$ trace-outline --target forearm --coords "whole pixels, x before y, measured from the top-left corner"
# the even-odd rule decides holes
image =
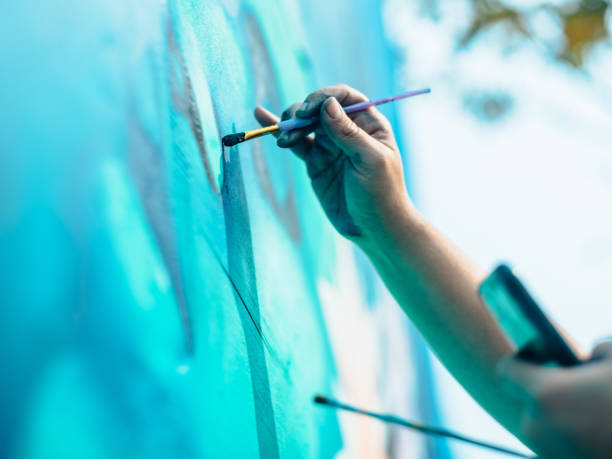
[[[285,111],[285,118],[319,116],[320,124],[313,139],[307,129],[279,136],[278,145],[292,149],[305,163],[315,193],[332,224],[343,235],[359,243],[375,264],[390,290],[449,370],[482,406],[513,432],[517,432],[518,416],[512,403],[502,397],[496,386],[495,368],[501,356],[511,353],[512,349],[479,298],[477,288],[484,275],[435,230],[416,215],[406,191],[401,157],[390,124],[380,112],[373,108],[348,116],[340,106],[367,101],[366,96],[345,85],[339,85],[312,92],[303,103],[294,104]],[[262,124],[267,126],[278,123],[278,118],[263,109],[257,109],[256,115]]]
[[[500,358],[513,350],[478,295],[478,286],[485,274],[436,230],[413,212],[407,212],[391,224],[387,225],[360,245],[374,263],[387,286],[442,362],[455,377],[485,409],[513,433],[518,433],[518,411],[512,402],[502,396],[496,383],[495,368]]]

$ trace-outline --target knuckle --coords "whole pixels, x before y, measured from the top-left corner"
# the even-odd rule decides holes
[[[326,100],[327,96],[321,91],[317,91],[317,92],[310,94],[304,101],[306,111],[311,113],[315,112],[319,110],[322,103]]]
[[[340,133],[343,137],[348,138],[357,138],[360,133],[360,128],[352,121],[347,117],[345,117],[343,122],[340,127]]]
[[[307,96],[308,97],[304,100],[307,102],[315,102],[319,100],[324,99],[326,96],[327,88],[323,88],[313,92]]]
[[[390,121],[385,117],[381,115],[379,119],[379,121],[381,129],[387,132],[391,132],[392,131],[392,127]]]
[[[378,110],[374,107],[371,107],[370,109],[371,123],[379,129],[377,130],[388,131],[392,131],[392,127],[389,119],[385,116]]]
[[[301,103],[295,103],[288,108],[289,115],[290,117],[294,117],[296,112],[301,105]]]
[[[291,118],[292,112],[292,107],[294,106],[291,106],[283,111],[281,115],[281,119],[284,120]]]
[[[355,90],[348,85],[343,83],[342,83],[338,85],[337,86],[337,93],[336,97],[339,101],[340,102],[348,98],[348,97],[351,93],[356,92]]]
[[[347,84],[341,83],[328,87],[322,88],[319,92],[323,100],[329,97],[335,97],[341,103],[350,93],[351,89]]]
[[[363,166],[365,166],[370,173],[374,173],[380,177],[387,177],[392,171],[393,167],[388,155],[383,149],[375,148],[369,147],[371,148],[362,148],[360,157],[362,158]]]
[[[376,154],[371,155],[370,163],[373,168],[377,170],[384,170],[388,168],[390,163],[389,159],[390,159],[388,154],[384,152],[376,152]]]

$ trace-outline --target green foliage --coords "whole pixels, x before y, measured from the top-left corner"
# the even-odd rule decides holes
[[[552,16],[559,28],[559,41],[553,45],[552,52],[555,58],[577,68],[582,68],[594,46],[600,43],[606,43],[610,38],[609,26],[606,22],[606,14],[610,5],[609,0],[584,0],[567,2],[561,6],[555,6],[544,2],[532,8],[521,9],[513,6],[502,0],[470,0],[472,12],[471,22],[467,27],[459,42],[460,46],[464,48],[473,43],[476,39],[494,27],[503,27],[511,34],[517,34],[527,39],[539,41],[538,31],[530,26],[531,19],[538,13],[547,12]]]
[[[502,24],[508,27],[506,28],[513,32],[517,32],[526,37],[532,36],[526,24],[525,15],[521,12],[504,5],[500,0],[471,0],[473,11],[473,15],[471,23],[460,41],[460,46],[466,46],[472,42],[475,38],[487,29],[495,25]]]

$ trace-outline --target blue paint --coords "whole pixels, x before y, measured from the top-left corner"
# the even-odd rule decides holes
[[[0,115],[0,159],[2,202],[0,206],[0,287],[5,296],[0,314],[0,359],[5,375],[0,382],[0,456],[19,458],[74,457],[265,457],[330,457],[375,445],[378,453],[395,448],[396,433],[312,406],[313,393],[334,394],[357,405],[419,419],[433,412],[426,366],[410,345],[415,335],[399,308],[386,300],[379,280],[369,263],[344,245],[327,222],[314,197],[303,164],[267,137],[224,152],[219,137],[236,127],[256,126],[251,111],[259,103],[277,112],[322,85],[347,81],[373,97],[396,93],[388,61],[390,51],[381,33],[379,2],[242,0],[136,1],[67,0],[61,4],[31,0],[6,4],[0,51],[6,70],[0,74],[0,98],[7,108]],[[358,318],[369,327],[351,333],[332,313],[349,302],[355,307],[345,322]],[[365,342],[372,344],[370,360],[354,361],[355,350]],[[408,360],[404,373],[394,372],[388,364],[398,353]],[[389,324],[378,319],[390,313],[395,342],[388,342]],[[426,400],[423,406],[405,401]]]
[[[229,276],[235,289],[235,300],[245,336],[253,389],[255,408],[255,419],[258,435],[259,457],[273,459],[279,457],[275,420],[271,401],[270,386],[261,330],[261,325],[255,268],[253,260],[252,242],[246,196],[241,172],[239,148],[230,148],[229,153],[229,161],[224,164],[224,187],[222,191],[228,249]]]

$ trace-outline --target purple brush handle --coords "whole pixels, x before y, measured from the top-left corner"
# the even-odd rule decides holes
[[[370,107],[379,105],[405,98],[430,93],[431,89],[428,88],[424,89],[413,91],[374,101],[367,101],[351,105],[343,108],[347,114],[365,110]],[[303,119],[301,118],[294,118],[284,121],[278,123],[279,129],[280,132],[288,131],[299,128],[305,127],[318,122],[320,118],[316,115],[315,117]]]

